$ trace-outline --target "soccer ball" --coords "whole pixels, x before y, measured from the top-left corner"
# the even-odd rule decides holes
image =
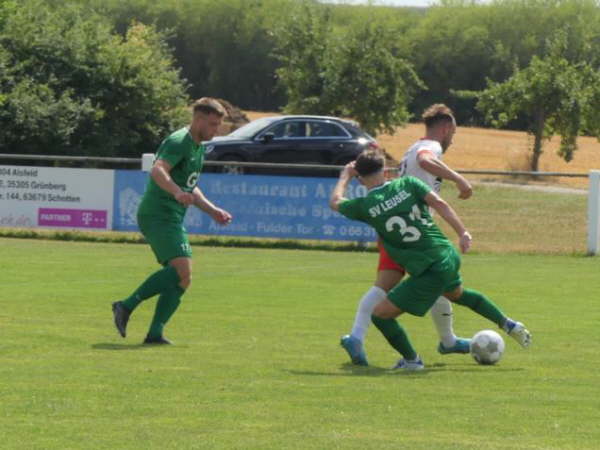
[[[496,332],[492,330],[482,330],[475,334],[471,340],[470,347],[470,353],[477,363],[485,365],[491,365],[497,363],[501,358],[505,348],[505,344],[503,338]]]

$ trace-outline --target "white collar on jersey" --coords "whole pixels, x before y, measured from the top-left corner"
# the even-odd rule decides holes
[[[387,181],[382,184],[374,187],[368,190],[367,193],[370,193],[381,188],[385,186],[391,182]]]

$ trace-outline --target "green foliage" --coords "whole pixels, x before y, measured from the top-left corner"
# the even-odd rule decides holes
[[[490,35],[490,31],[483,20],[488,9],[469,2],[457,1],[453,2],[445,2],[440,6],[431,8],[420,22],[407,32],[414,43],[413,59],[416,71],[429,89],[416,97],[411,109],[420,113],[428,106],[434,103],[445,103],[454,109],[459,123],[470,122],[478,122],[472,111],[474,103],[470,101],[460,100],[453,96],[451,90],[479,90],[485,86],[485,77],[494,74],[498,63],[499,53]]]
[[[539,158],[542,152],[542,141],[558,134],[562,137],[559,153],[567,162],[572,160],[574,152],[577,148],[576,140],[581,131],[583,122],[592,124],[596,122],[598,93],[600,89],[598,72],[586,61],[574,63],[567,60],[567,34],[558,33],[556,39],[550,44],[548,55],[544,57],[534,56],[529,66],[524,69],[516,69],[514,74],[507,80],[501,83],[489,82],[488,88],[481,93],[477,106],[485,115],[487,120],[496,127],[504,126],[519,115],[524,116],[529,124],[528,131],[535,136],[532,163],[532,170],[537,170]],[[594,130],[595,125],[590,125],[589,131]]]
[[[394,128],[407,122],[410,116],[407,106],[414,93],[424,87],[408,62],[399,55],[400,51],[394,44],[394,35],[381,25],[362,24],[354,28],[332,32],[332,17],[330,8],[318,7],[305,2],[293,12],[278,33],[278,54],[283,66],[278,71],[279,79],[287,94],[288,102],[285,110],[293,113],[330,114],[355,118],[370,133],[376,134],[381,131],[393,132]]]
[[[99,11],[113,22],[117,31],[124,35],[131,21],[152,25],[167,36],[183,77],[189,82],[188,93],[195,98],[206,96],[222,97],[243,108],[271,110],[280,108],[283,102],[282,96],[276,90],[275,71],[279,63],[272,54],[275,45],[272,28],[286,13],[294,0],[194,0],[183,2],[176,0],[167,0],[159,2],[148,0],[81,0],[93,10]]]
[[[24,153],[49,153],[110,156],[114,155],[133,156],[156,147],[161,137],[174,126],[184,123],[186,98],[184,88],[162,36],[151,27],[133,24],[124,39],[111,33],[111,25],[103,18],[71,3],[57,7],[37,0],[28,0],[20,3],[7,14],[0,32],[0,64],[4,69],[0,74],[0,123],[3,129],[0,146],[8,151]]]
[[[553,39],[558,31],[566,34],[565,58],[570,61],[597,61],[600,56],[600,9],[596,0],[496,0],[490,3],[478,3],[462,0],[445,0],[439,5],[429,9],[422,20],[408,31],[415,48],[412,59],[417,72],[429,89],[417,96],[411,108],[419,112],[430,103],[442,101],[454,108],[460,123],[482,124],[483,119],[474,108],[474,102],[461,96],[454,96],[453,91],[470,90],[477,91],[485,88],[487,79],[501,82],[510,77],[515,67],[526,68],[535,56],[541,57],[547,53],[546,42]],[[520,128],[526,128],[526,121],[518,120],[508,124]]]
[[[276,29],[277,37],[277,46],[276,53],[282,65],[277,71],[278,80],[287,93],[287,102],[286,111],[300,113],[328,114],[328,110],[323,107],[320,100],[324,93],[325,81],[324,67],[326,59],[327,41],[331,31],[331,9],[317,7],[307,2],[303,2],[292,10],[287,20]]]
[[[397,55],[392,34],[381,26],[366,24],[331,41],[326,56],[324,67],[325,86],[322,99],[325,109],[337,115],[352,117],[359,121],[366,131],[373,134],[380,132],[394,133],[395,127],[409,122],[410,114],[407,107],[414,94],[424,86],[409,63]]]
[[[0,145],[13,151],[25,140],[32,152],[51,149],[80,154],[133,155],[154,148],[164,133],[186,120],[183,106],[190,97],[220,96],[243,108],[348,115],[360,121],[372,132],[384,131],[417,115],[431,103],[444,102],[453,108],[460,124],[485,123],[474,99],[456,93],[486,89],[488,79],[499,84],[511,77],[515,69],[524,70],[534,59],[548,56],[546,43],[559,32],[564,36],[563,58],[574,65],[586,60],[593,68],[600,65],[600,8],[597,0],[496,0],[489,2],[446,0],[433,7],[419,10],[377,5],[324,4],[316,0],[68,0],[0,0],[0,124],[3,129]],[[583,105],[580,131],[598,136],[598,119],[591,118]],[[502,126],[523,129],[531,128],[528,117],[518,114]],[[572,157],[573,143],[564,141],[564,157]],[[589,103],[600,104],[592,92]]]

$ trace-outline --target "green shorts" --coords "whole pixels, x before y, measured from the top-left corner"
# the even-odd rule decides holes
[[[462,282],[459,272],[461,262],[460,257],[454,248],[449,248],[444,257],[435,263],[422,273],[416,276],[411,276],[396,286],[388,293],[388,297],[392,303],[405,312],[418,316],[424,316],[433,305],[438,298],[445,293],[452,291],[462,284]]]
[[[141,232],[150,246],[159,264],[166,265],[171,260],[178,257],[186,257],[191,258],[192,252],[187,232],[181,223],[161,220],[152,217],[144,216],[138,216],[138,225]]]

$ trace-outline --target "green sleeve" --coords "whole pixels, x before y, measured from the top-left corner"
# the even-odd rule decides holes
[[[175,166],[182,160],[185,155],[185,148],[176,140],[170,137],[164,140],[159,148],[157,158],[159,160],[163,160],[170,164],[171,168]]]
[[[432,191],[431,187],[421,180],[415,177],[407,177],[407,181],[410,185],[417,198],[424,201],[424,198],[428,193]]]
[[[357,198],[350,200],[346,200],[338,204],[339,212],[346,217],[353,220],[362,220],[362,210],[361,206],[362,198]]]

